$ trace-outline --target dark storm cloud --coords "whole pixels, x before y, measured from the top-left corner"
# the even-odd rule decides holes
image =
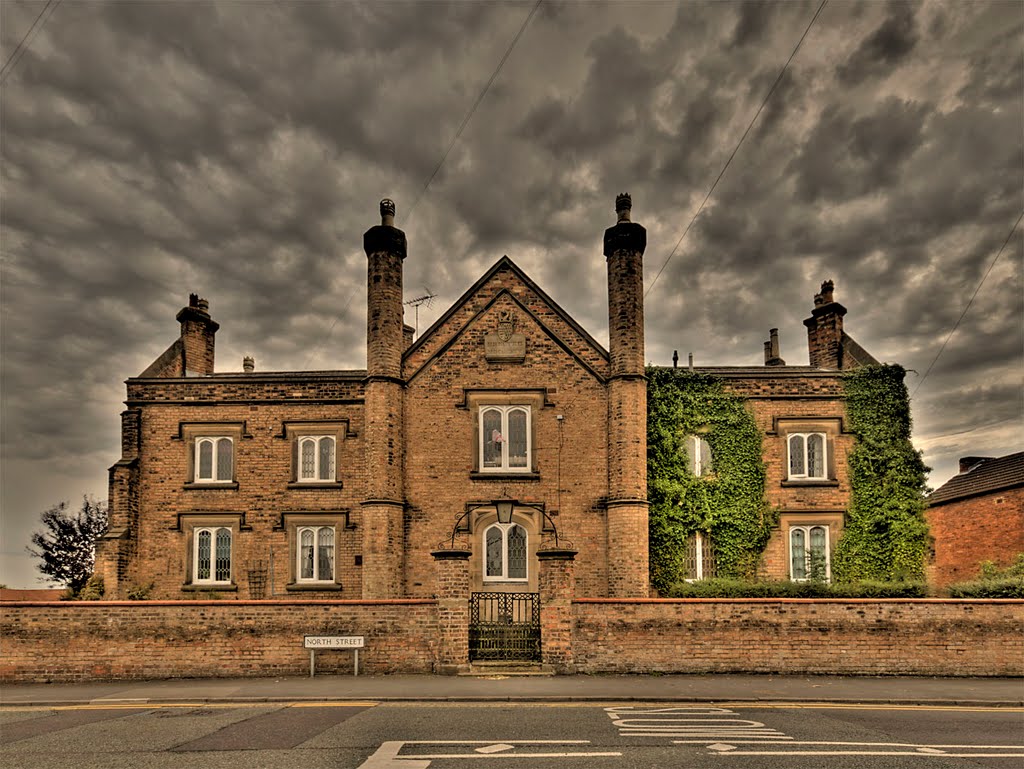
[[[123,378],[140,373],[178,334],[175,316],[193,290],[206,297],[218,322],[218,369],[237,372],[244,354],[255,355],[258,370],[363,367],[365,340],[365,229],[377,222],[377,199],[392,196],[410,243],[404,272],[407,299],[429,289],[439,297],[419,313],[423,330],[503,254],[508,254],[599,339],[606,339],[607,311],[601,233],[614,222],[614,194],[632,192],[635,220],[647,226],[647,356],[656,363],[693,350],[698,364],[758,364],[769,327],[780,327],[784,359],[806,363],[805,318],[822,279],[834,278],[838,299],[848,307],[847,330],[873,354],[924,373],[1022,209],[1022,10],[1015,3],[834,3],[826,6],[689,234],[681,236],[786,62],[819,3],[544,3],[540,6],[422,198],[420,194],[534,3],[174,2],[61,3],[3,85],[0,175],[4,537],[23,540],[37,512],[86,491],[104,497],[105,469],[117,456]],[[914,402],[917,437],[941,473],[957,454],[1019,450],[1021,315],[1020,237],[1005,252]],[[0,3],[0,54],[5,60],[39,12],[36,3]]]
[[[917,4],[905,2],[892,2],[887,4],[889,15],[873,34],[866,38],[861,44],[837,70],[837,75],[841,83],[848,86],[856,85],[866,78],[886,75],[910,55],[918,41],[918,35],[915,11]]]

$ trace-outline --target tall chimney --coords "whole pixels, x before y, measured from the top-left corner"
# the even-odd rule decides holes
[[[644,337],[643,256],[646,245],[646,229],[630,220],[632,203],[629,194],[623,193],[616,197],[617,223],[604,232],[604,246],[608,276],[610,373],[608,383],[609,484],[607,510],[609,595],[613,597],[647,597],[649,593],[648,555],[648,508],[646,474],[646,422],[647,416]]]
[[[808,330],[809,362],[811,366],[825,369],[840,370],[843,366],[843,318],[848,310],[833,299],[834,285],[830,279],[821,284],[821,290],[814,298],[814,306],[811,317],[803,321]]]
[[[765,351],[765,366],[784,366],[785,362],[780,356],[780,350],[778,332],[777,327],[770,329],[770,339],[764,343]]]
[[[400,598],[404,593],[403,575],[404,529],[403,427],[404,385],[400,361],[405,348],[403,289],[403,261],[406,256],[406,235],[394,226],[395,204],[390,198],[380,201],[381,224],[370,228],[364,235],[364,249],[367,255],[367,376],[364,389],[364,441],[367,472],[366,497],[362,503],[363,557],[362,564],[362,599]]]
[[[176,318],[181,324],[182,374],[187,377],[212,375],[214,371],[215,357],[215,335],[220,326],[210,318],[208,301],[195,294],[190,294],[188,306],[179,311]]]

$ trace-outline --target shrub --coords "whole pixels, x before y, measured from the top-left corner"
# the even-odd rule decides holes
[[[145,585],[134,585],[126,591],[126,595],[129,600],[148,600],[151,593],[155,586],[155,583],[151,582]]]
[[[101,600],[105,591],[104,582],[102,576],[94,574],[88,580],[83,588],[77,593],[77,600],[90,601],[96,601]]]
[[[1009,598],[1024,599],[1024,577],[1010,576],[999,578],[974,580],[950,585],[948,591],[950,596],[956,598]]]
[[[666,597],[683,598],[918,598],[927,596],[927,589],[923,583],[911,582],[884,582],[868,581],[846,584],[833,584],[817,581],[750,581],[723,579],[712,579],[692,582],[681,582],[676,584],[666,593]]]

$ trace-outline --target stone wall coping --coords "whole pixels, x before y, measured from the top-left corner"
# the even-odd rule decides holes
[[[929,605],[946,604],[1013,605],[1024,607],[1024,599],[1011,599],[1003,598],[991,599],[977,598],[973,599],[945,598],[760,598],[573,598],[573,604],[653,604],[657,605],[686,604],[808,604],[921,604]]]
[[[247,607],[331,605],[346,606],[388,606],[437,605],[437,599],[386,599],[374,600],[352,599],[276,600],[192,600],[128,600],[104,601],[0,601],[0,608],[47,607],[85,608],[132,607],[143,609],[148,607],[167,606],[181,607],[194,606]]]

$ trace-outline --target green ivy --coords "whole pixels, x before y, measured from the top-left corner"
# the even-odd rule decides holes
[[[765,497],[765,466],[763,461],[761,433],[741,397],[726,392],[720,380],[709,375],[685,370],[648,367],[648,495],[650,502],[650,562],[651,584],[664,595],[682,577],[687,539],[697,531],[709,533],[715,550],[717,575],[721,577],[748,578],[755,576],[759,560],[777,520]],[[712,455],[712,473],[699,478],[687,470],[685,436],[698,434],[708,442]]]
[[[911,422],[909,398],[904,382],[905,370],[897,365],[871,365],[842,375],[848,428],[856,435],[856,441],[848,457],[851,498],[844,532],[836,546],[833,561],[833,574],[836,581],[851,582],[864,580],[911,581],[922,580],[929,538],[924,512],[927,468],[910,442]]]

